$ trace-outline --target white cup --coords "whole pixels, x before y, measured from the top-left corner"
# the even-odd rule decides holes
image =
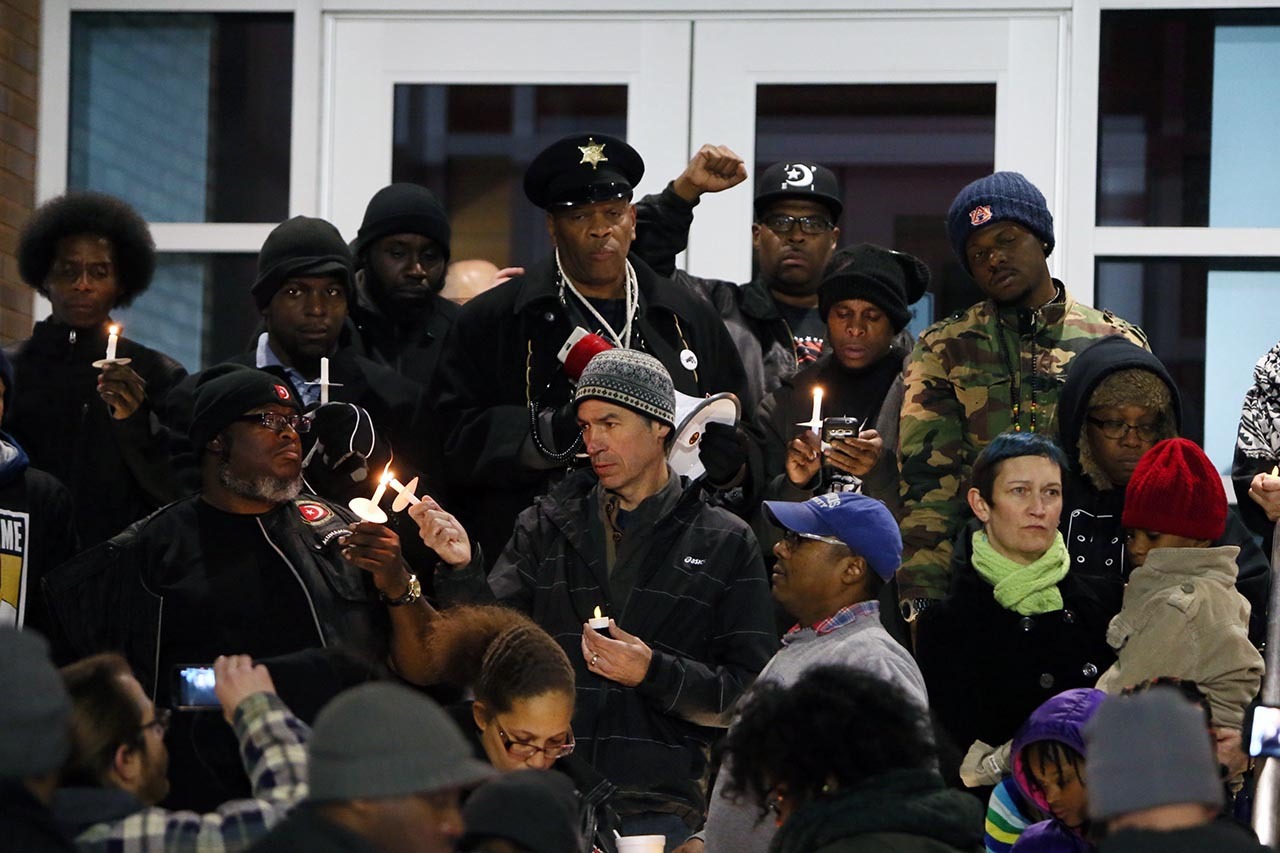
[[[664,853],[666,840],[664,835],[640,835],[638,836],[620,836],[617,840],[618,853]]]

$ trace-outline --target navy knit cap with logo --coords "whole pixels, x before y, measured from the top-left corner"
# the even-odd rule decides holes
[[[536,156],[526,171],[523,184],[526,195],[533,204],[549,212],[577,205],[631,197],[636,186],[644,174],[644,164],[639,154],[623,140],[606,134],[592,133],[568,136],[551,144]]]
[[[286,279],[295,276],[334,275],[340,279],[350,293],[354,276],[354,267],[350,249],[335,226],[325,220],[302,216],[296,216],[278,225],[265,240],[258,257],[258,278],[250,289],[259,312],[265,310]]]
[[[448,262],[450,253],[451,227],[444,207],[435,194],[425,187],[411,183],[394,183],[376,192],[368,205],[360,228],[350,250],[359,258],[377,239],[394,234],[418,234],[434,241]]]
[[[579,379],[574,399],[575,403],[590,399],[598,399],[617,404],[665,424],[675,427],[675,399],[673,383],[667,370],[658,359],[646,353],[630,349],[616,348],[597,353],[590,361]]]
[[[851,492],[834,492],[816,496],[803,502],[779,501],[764,501],[765,514],[773,524],[798,533],[838,538],[855,554],[861,556],[878,576],[886,581],[893,577],[901,563],[902,543],[900,529],[892,514],[882,502],[868,496]]]
[[[191,443],[198,453],[227,425],[253,409],[273,404],[287,405],[301,412],[296,396],[284,381],[270,373],[241,365],[229,364],[216,366],[205,371],[198,377],[193,397],[192,419],[188,432]]]
[[[754,208],[757,220],[764,215],[766,208],[775,201],[790,199],[813,201],[827,207],[833,221],[838,220],[843,210],[839,181],[830,170],[816,163],[793,161],[770,165],[761,175],[757,183]]]
[[[973,232],[994,222],[1013,221],[1027,228],[1044,244],[1046,258],[1055,246],[1052,215],[1040,190],[1019,172],[1001,171],[975,181],[964,187],[954,199],[948,213],[947,227],[953,250],[967,272],[971,272],[967,259],[966,244]]]
[[[931,278],[929,268],[915,256],[871,244],[860,244],[836,251],[828,263],[819,291],[819,315],[825,322],[832,307],[844,300],[862,299],[879,307],[889,319],[895,334],[906,326],[911,316],[909,305],[917,301],[926,291]]]

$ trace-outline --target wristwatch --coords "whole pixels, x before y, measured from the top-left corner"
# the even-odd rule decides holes
[[[920,614],[933,605],[937,603],[937,599],[923,598],[916,598],[903,601],[900,604],[900,611],[903,618],[907,623],[914,623]]]
[[[411,573],[408,580],[408,587],[405,593],[396,598],[390,598],[384,593],[380,592],[380,598],[388,607],[396,607],[410,604],[418,600],[421,596],[421,586],[419,580],[416,575]]]

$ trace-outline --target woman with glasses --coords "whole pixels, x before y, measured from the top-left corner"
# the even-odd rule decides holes
[[[966,793],[948,789],[936,768],[937,754],[928,714],[899,687],[870,674],[843,667],[825,666],[808,671],[789,688],[773,683],[758,685],[749,695],[739,719],[729,731],[724,746],[729,777],[725,795],[743,797],[758,806],[761,819],[772,819],[779,827],[770,849],[776,853],[842,853],[861,850],[942,851],[981,849],[983,812],[980,802]]]
[[[619,822],[607,803],[615,787],[576,754],[572,725],[575,697],[575,675],[571,664],[561,647],[528,617],[507,608],[495,606],[459,606],[443,611],[434,624],[424,657],[439,663],[431,682],[470,688],[475,699],[451,707],[452,716],[473,743],[478,754],[499,770],[550,769],[567,774],[578,792],[582,851],[589,851],[594,846],[607,851],[615,850],[614,831]]]
[[[1126,486],[1139,460],[1159,441],[1180,435],[1182,404],[1178,387],[1158,357],[1122,337],[1103,338],[1080,353],[1072,363],[1059,399],[1059,440],[1070,462],[1060,526],[1072,558],[1072,573],[1091,582],[1112,615],[1120,610],[1123,586],[1131,567],[1125,551],[1126,534],[1121,524]],[[1249,600],[1252,608],[1249,633],[1255,644],[1261,643],[1265,635],[1269,570],[1266,557],[1236,513],[1228,513],[1226,531],[1213,545],[1239,546],[1237,590]]]

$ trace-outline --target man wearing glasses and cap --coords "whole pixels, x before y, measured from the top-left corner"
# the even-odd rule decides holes
[[[811,161],[777,162],[760,175],[756,188],[752,234],[756,276],[744,285],[722,280],[697,278],[673,269],[676,255],[685,249],[695,207],[703,193],[724,191],[747,179],[743,160],[726,146],[703,145],[683,172],[659,194],[645,196],[637,205],[640,236],[636,252],[660,272],[690,286],[711,302],[729,329],[746,368],[752,408],[799,369],[816,361],[824,350],[826,324],[818,309],[818,291],[825,267],[840,239],[838,222],[843,209],[839,179],[827,168]]]
[[[635,236],[635,210],[630,198],[645,169],[639,154],[622,140],[603,134],[577,134],[557,141],[538,154],[525,173],[524,188],[529,201],[544,210],[554,255],[526,273],[477,297],[463,306],[441,358],[438,400],[458,514],[491,560],[510,537],[516,515],[551,486],[554,471],[573,466],[581,445],[572,399],[573,384],[557,355],[577,328],[598,335],[608,346],[640,350],[655,356],[671,374],[676,390],[696,398],[728,390],[743,398],[746,380],[735,345],[716,313],[695,295],[661,277],[629,252]]]

